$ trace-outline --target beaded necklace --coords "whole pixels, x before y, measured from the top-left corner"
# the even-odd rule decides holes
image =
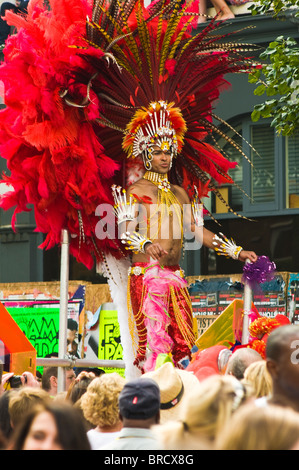
[[[145,179],[152,182],[154,184],[163,192],[167,192],[171,190],[171,187],[167,177],[167,174],[161,174],[156,172],[150,171],[146,171],[143,177]]]
[[[150,171],[146,171],[143,178],[149,181],[158,187],[157,210],[150,218],[156,217],[159,212],[158,221],[158,228],[157,232],[155,236],[159,233],[161,226],[161,221],[166,217],[172,217],[174,212],[176,217],[180,224],[181,234],[181,241],[183,241],[183,211],[182,205],[179,201],[176,196],[171,190],[171,186],[169,182],[166,174],[161,174],[156,172]]]

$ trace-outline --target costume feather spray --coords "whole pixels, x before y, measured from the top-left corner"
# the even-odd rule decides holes
[[[60,244],[61,229],[66,228],[70,234],[70,253],[91,269],[95,259],[108,277],[114,300],[120,310],[124,342],[128,344],[127,317],[124,306],[125,286],[122,280],[128,261],[117,237],[97,237],[97,228],[104,222],[96,216],[96,208],[102,204],[114,205],[110,185],[127,183],[125,174],[131,178],[140,174],[140,160],[134,169],[134,160],[130,157],[128,166],[124,139],[129,138],[129,126],[138,110],[161,100],[180,110],[186,127],[181,151],[174,161],[169,177],[171,182],[183,186],[189,194],[196,185],[200,197],[213,190],[218,197],[217,185],[233,182],[227,171],[235,166],[206,141],[210,135],[220,135],[229,141],[229,137],[214,124],[213,104],[228,85],[224,77],[229,73],[245,73],[254,66],[246,56],[248,45],[229,43],[229,35],[219,34],[217,18],[198,34],[191,30],[197,23],[198,2],[188,2],[156,0],[146,9],[140,0],[50,0],[50,8],[45,7],[43,0],[30,0],[27,16],[19,16],[7,11],[6,18],[9,24],[17,27],[17,33],[8,39],[4,51],[5,59],[0,71],[5,88],[5,109],[0,112],[0,154],[6,161],[10,175],[4,175],[3,180],[12,189],[1,198],[1,208],[7,209],[15,208],[12,224],[15,228],[17,214],[33,207],[36,221],[36,230],[45,234],[45,241],[41,247],[50,248]],[[113,233],[115,220],[112,213],[105,220],[108,233]],[[115,260],[121,260],[120,266],[116,269]],[[131,352],[125,351],[123,356],[130,357]]]
[[[235,167],[236,163],[230,161],[209,143],[209,138],[221,136],[247,157],[225,132],[219,129],[215,123],[219,119],[213,112],[213,106],[222,91],[230,86],[224,77],[229,73],[247,73],[257,64],[248,57],[248,52],[255,49],[249,45],[230,41],[232,33],[224,34],[220,28],[224,26],[215,17],[202,32],[196,33],[192,28],[197,21],[198,13],[198,2],[154,2],[148,9],[144,8],[141,1],[129,2],[132,13],[129,18],[124,18],[122,11],[126,3],[114,2],[115,8],[123,22],[112,22],[104,7],[104,2],[98,0],[96,4],[100,26],[93,21],[88,21],[89,31],[87,38],[89,45],[94,45],[94,34],[98,34],[98,47],[112,54],[115,61],[99,71],[98,63],[88,51],[82,50],[81,56],[93,70],[95,78],[92,82],[92,89],[101,101],[101,118],[104,127],[98,129],[98,135],[109,155],[120,155],[121,145],[127,153],[129,163],[126,162],[126,154],[122,153],[123,174],[129,166],[130,177],[135,163],[129,160],[132,155],[124,146],[124,142],[133,137],[131,130],[133,124],[137,127],[139,118],[137,112],[143,109],[145,114],[152,102],[165,101],[180,109],[187,129],[184,138],[184,146],[173,164],[169,177],[170,181],[184,187],[191,198],[194,186],[198,188],[200,198],[214,190],[216,197],[221,197],[217,188],[223,184],[234,184],[228,170]],[[80,82],[85,82],[89,79],[84,70],[76,70],[76,79]],[[110,22],[111,28],[109,36],[102,26]],[[121,34],[116,24],[123,26]],[[219,118],[220,123],[226,127],[225,122]]]
[[[11,223],[15,229],[17,213],[34,209],[37,232],[45,233],[45,240],[41,247],[47,249],[60,244],[62,228],[70,232],[70,253],[90,269],[96,260],[103,260],[103,252],[113,253],[118,259],[123,256],[117,240],[96,238],[96,228],[99,221],[95,214],[96,208],[101,204],[112,204],[111,184],[116,181],[116,173],[120,166],[118,162],[107,155],[93,128],[93,121],[99,117],[99,99],[85,84],[75,83],[72,77],[72,68],[82,66],[77,47],[83,44],[86,33],[86,17],[92,15],[92,2],[88,0],[51,0],[51,10],[45,7],[42,0],[31,0],[28,6],[28,15],[22,16],[7,12],[7,21],[19,31],[7,40],[0,72],[5,89],[5,109],[0,111],[0,155],[6,159],[10,174],[2,177],[10,190],[1,199],[1,208],[6,209],[16,208]],[[71,95],[73,102],[82,103],[88,92],[89,98],[88,106],[69,106],[66,99]],[[104,59],[104,52],[93,48],[91,52],[99,63]],[[114,227],[114,220],[106,222]]]

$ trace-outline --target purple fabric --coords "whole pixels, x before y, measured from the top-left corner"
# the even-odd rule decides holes
[[[256,262],[252,263],[249,262],[244,264],[243,271],[242,281],[245,285],[246,282],[252,289],[256,289],[261,283],[268,282],[274,279],[275,274],[276,270],[276,266],[274,262],[271,262],[267,256],[259,256]]]

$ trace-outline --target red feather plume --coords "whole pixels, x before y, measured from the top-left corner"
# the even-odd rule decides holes
[[[87,86],[81,83],[75,83],[72,76],[72,69],[82,65],[78,47],[85,46],[86,17],[92,15],[92,2],[88,0],[52,0],[50,11],[45,7],[42,0],[30,0],[27,16],[18,16],[9,11],[6,16],[8,22],[17,28],[18,32],[7,40],[4,52],[5,59],[0,71],[5,87],[5,109],[0,112],[0,155],[6,159],[10,175],[3,176],[3,182],[13,188],[1,198],[1,206],[4,210],[15,208],[11,224],[15,230],[17,213],[34,209],[36,230],[47,234],[41,248],[50,248],[60,244],[62,228],[70,232],[70,253],[90,269],[96,259],[101,260],[103,252],[113,253],[117,258],[123,255],[117,240],[99,240],[96,236],[96,226],[100,219],[94,215],[99,204],[113,204],[110,188],[120,167],[119,163],[107,155],[93,128],[93,121],[99,117],[99,100],[91,89],[90,95],[91,101],[87,107],[68,106],[64,98],[65,89],[79,104],[87,95]],[[104,51],[92,49],[92,53],[100,64],[104,56]]]
[[[60,243],[62,228],[70,232],[70,252],[90,269],[95,259],[102,262],[104,254],[109,253],[118,258],[125,255],[117,239],[97,236],[97,227],[100,222],[95,209],[101,204],[113,204],[111,189],[113,183],[124,185],[123,174],[131,178],[140,172],[140,168],[133,160],[127,164],[122,144],[127,127],[138,109],[149,106],[150,102],[162,100],[180,109],[187,129],[182,150],[174,162],[170,175],[171,182],[182,185],[190,194],[195,184],[200,196],[205,196],[219,184],[233,182],[227,171],[234,166],[206,141],[210,135],[218,132],[213,122],[213,105],[222,90],[227,87],[226,74],[249,70],[252,66],[243,52],[243,45],[229,43],[225,34],[217,34],[217,22],[212,20],[202,32],[195,34],[192,28],[197,22],[198,1],[191,1],[182,5],[180,1],[157,0],[145,9],[141,0],[50,0],[50,9],[45,7],[43,0],[31,0],[28,7],[28,15],[19,16],[7,11],[6,19],[18,32],[7,40],[0,72],[5,89],[5,109],[0,112],[0,154],[6,160],[10,175],[3,175],[3,182],[13,188],[1,198],[0,206],[5,210],[15,208],[11,224],[15,227],[17,213],[34,209],[36,230],[46,234],[42,248],[50,248]],[[105,218],[108,228],[115,228],[114,215]]]

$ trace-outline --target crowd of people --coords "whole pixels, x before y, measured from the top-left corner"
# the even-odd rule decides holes
[[[284,325],[271,332],[266,345],[266,358],[247,348],[238,348],[228,355],[225,367],[200,381],[191,370],[177,368],[168,360],[154,370],[143,374],[138,379],[128,380],[117,372],[106,372],[102,370],[82,371],[76,374],[74,369],[67,370],[67,384],[65,393],[57,393],[57,367],[45,368],[41,379],[28,372],[23,373],[19,388],[8,387],[14,372],[1,372],[0,421],[0,445],[3,450],[164,450],[297,450],[299,445],[299,358],[297,353],[299,325]]]

